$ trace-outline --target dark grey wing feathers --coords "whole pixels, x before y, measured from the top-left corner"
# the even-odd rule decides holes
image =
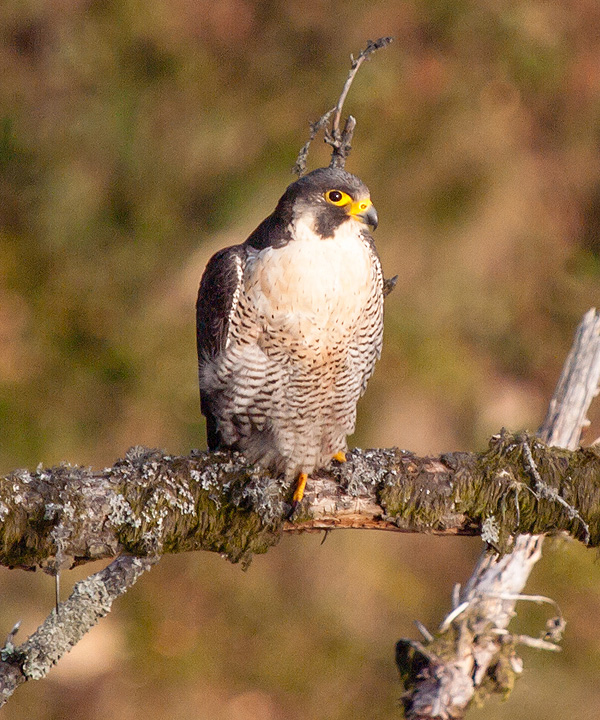
[[[196,306],[197,347],[199,361],[214,357],[224,348],[227,337],[230,318],[242,280],[245,261],[245,250],[239,245],[223,249],[215,254],[208,263],[201,279]]]
[[[284,246],[292,239],[289,227],[291,220],[291,214],[288,212],[279,211],[279,207],[274,213],[266,218],[251,234],[244,244],[257,250],[261,250],[267,247],[279,248]]]
[[[216,415],[213,411],[214,395],[208,390],[203,389],[202,377],[205,365],[209,364],[226,346],[230,323],[241,289],[246,253],[244,248],[239,245],[223,249],[215,254],[210,260],[202,276],[196,306],[197,345],[201,392],[201,412],[206,416],[208,447],[211,451],[219,449],[222,444],[217,425]]]

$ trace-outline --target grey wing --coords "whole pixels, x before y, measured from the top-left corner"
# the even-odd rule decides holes
[[[223,249],[215,254],[209,261],[201,279],[196,306],[197,345],[200,385],[201,411],[206,418],[207,428],[207,440],[209,451],[217,450],[223,446],[218,427],[215,405],[218,401],[218,391],[210,389],[210,383],[204,382],[203,378],[216,357],[225,350],[230,329],[231,320],[236,308],[242,286],[246,254],[244,248],[238,245]]]
[[[367,245],[371,261],[372,283],[372,290],[355,335],[351,354],[355,361],[355,369],[360,387],[360,396],[364,393],[368,381],[373,373],[375,364],[381,354],[383,338],[383,317],[384,283],[380,260],[372,238],[365,235],[364,239]]]

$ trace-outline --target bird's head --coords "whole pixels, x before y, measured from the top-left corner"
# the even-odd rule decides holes
[[[339,226],[347,222],[355,222],[376,229],[378,221],[377,214],[370,198],[369,190],[360,179],[342,169],[328,168],[320,168],[304,176],[289,186],[279,202],[276,211],[294,223],[302,221],[312,225],[314,231],[324,238],[331,237]]]

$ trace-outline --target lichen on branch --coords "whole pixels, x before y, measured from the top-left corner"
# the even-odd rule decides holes
[[[137,447],[111,467],[98,472],[65,464],[32,472],[19,470],[0,480],[0,563],[12,567],[41,567],[49,572],[124,552],[142,557],[196,550],[219,552],[234,562],[247,560],[278,542],[283,532],[340,528],[377,528],[407,532],[476,535],[492,520],[498,531],[493,545],[500,551],[506,551],[514,534],[564,531],[596,547],[600,542],[600,452],[594,447],[573,452],[549,447],[529,435],[502,433],[491,438],[488,449],[480,453],[447,453],[438,457],[420,457],[399,449],[352,451],[346,463],[314,474],[309,482],[301,513],[293,524],[284,520],[289,507],[291,489],[280,478],[259,472],[238,454],[196,452],[183,458]]]

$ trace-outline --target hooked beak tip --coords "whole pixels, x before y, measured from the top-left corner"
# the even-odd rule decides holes
[[[378,216],[375,208],[369,200],[369,206],[363,209],[359,206],[367,203],[362,202],[360,204],[356,203],[359,207],[353,206],[350,212],[350,214],[361,222],[368,225],[374,230],[377,228],[378,222]]]
[[[357,216],[364,222],[374,230],[378,227],[378,216],[374,206],[372,204],[367,210]]]

